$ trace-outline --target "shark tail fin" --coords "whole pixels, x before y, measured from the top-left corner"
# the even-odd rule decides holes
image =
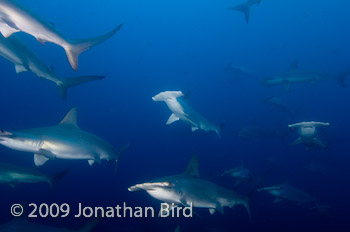
[[[86,50],[99,44],[113,36],[114,34],[120,30],[123,24],[122,22],[121,24],[111,31],[103,35],[94,38],[86,39],[78,39],[70,40],[70,41],[69,45],[64,48],[68,59],[71,66],[76,72],[78,68],[78,56],[83,52]]]
[[[60,95],[63,98],[61,99],[66,99],[67,93],[68,88],[96,80],[100,80],[105,78],[105,76],[79,76],[81,77],[77,77],[65,78],[60,81],[62,82],[57,83],[58,88]]]
[[[50,184],[53,185],[57,183],[59,181],[65,176],[67,175],[67,173],[71,170],[67,169],[61,172],[59,172],[55,174],[50,177]]]
[[[338,80],[339,84],[343,87],[347,87],[345,85],[345,78],[350,75],[350,70],[348,70],[342,73],[338,76]]]
[[[248,200],[243,204],[245,208],[247,211],[249,218],[249,219],[252,223],[252,218],[250,209],[249,202],[251,200]]]
[[[77,231],[80,232],[89,232],[93,231],[93,230],[97,225],[99,222],[99,220],[97,219],[93,219],[95,220],[92,220],[85,224],[82,228]]]
[[[130,147],[130,143],[128,143],[126,144],[119,149],[117,157],[115,160],[116,162],[115,170],[115,174],[117,173],[117,169],[118,165],[120,159],[128,148]]]
[[[234,10],[241,12],[245,15],[246,23],[250,22],[249,21],[250,13],[250,7],[252,7],[248,4],[245,3],[238,5],[229,9]]]

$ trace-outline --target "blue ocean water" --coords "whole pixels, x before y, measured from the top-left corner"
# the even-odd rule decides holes
[[[62,48],[49,42],[44,47],[31,36],[23,33],[16,33],[48,66],[52,66],[59,76],[70,77],[85,75],[107,75],[104,79],[68,89],[67,100],[62,100],[54,83],[41,80],[31,72],[16,74],[13,64],[0,58],[1,109],[0,128],[8,131],[56,125],[72,107],[78,107],[78,121],[81,128],[108,141],[117,149],[130,142],[130,147],[120,159],[116,175],[114,162],[90,165],[86,161],[50,159],[39,171],[50,174],[67,169],[71,171],[52,188],[45,184],[22,184],[12,188],[5,184],[1,184],[1,212],[0,223],[9,223],[13,218],[9,211],[12,204],[70,203],[75,210],[78,203],[93,206],[107,206],[125,203],[132,206],[151,206],[159,209],[160,203],[144,192],[128,193],[129,186],[165,176],[183,173],[193,154],[198,154],[200,176],[228,188],[234,188],[234,179],[219,177],[224,171],[242,165],[250,170],[255,177],[261,180],[259,188],[287,182],[313,196],[320,205],[331,206],[326,212],[315,211],[304,205],[291,202],[275,203],[268,193],[253,191],[251,203],[252,222],[243,207],[225,208],[225,215],[218,213],[211,215],[205,209],[197,209],[194,218],[167,219],[159,218],[121,218],[101,219],[94,231],[173,231],[180,224],[180,231],[348,231],[349,227],[349,150],[349,81],[345,79],[345,89],[335,80],[320,81],[291,85],[289,92],[282,86],[267,87],[262,84],[262,78],[287,72],[291,63],[296,60],[300,69],[339,74],[349,69],[350,35],[348,28],[350,3],[345,0],[332,1],[328,0],[262,0],[260,4],[252,6],[248,24],[242,13],[227,9],[243,2],[242,0],[143,1],[139,0],[62,1],[22,0],[23,4],[54,25],[55,29],[70,38],[86,38],[103,34],[124,21],[123,28],[110,39],[80,55],[78,73],[72,70]],[[153,96],[167,90],[182,91],[188,95],[188,103],[209,120],[218,124],[225,122],[220,139],[214,132],[194,131],[182,121],[165,126],[171,113],[164,103],[151,101]],[[319,137],[328,143],[328,149],[313,148],[308,151],[303,145],[289,146],[298,136],[296,131],[289,130],[287,125],[304,121],[319,121],[331,123]],[[34,169],[33,155],[0,146],[1,161]],[[29,222],[78,229],[91,219],[69,217],[28,219]],[[286,107],[294,112],[293,117],[263,101],[270,96],[276,96],[286,102]],[[254,127],[262,131],[281,130],[283,135],[274,136],[253,132],[245,136],[240,135],[241,128]],[[257,77],[239,76],[226,68],[228,64],[251,70]],[[304,168],[312,163],[329,169],[325,170]]]

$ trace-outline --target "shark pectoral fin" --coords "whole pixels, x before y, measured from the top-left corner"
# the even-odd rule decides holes
[[[37,40],[40,44],[45,45],[46,40],[45,40],[41,38],[36,38]]]
[[[302,143],[301,142],[303,141],[301,140],[303,139],[299,138],[297,139],[293,142],[289,145],[292,146]]]
[[[221,205],[217,205],[215,209],[216,210],[220,212],[222,214],[224,214],[224,211],[222,206]]]
[[[20,64],[15,64],[15,70],[17,74],[23,72],[28,71],[28,69],[24,66]]]
[[[191,128],[192,132],[193,132],[199,129],[198,127],[193,127]]]
[[[34,162],[37,167],[39,167],[46,163],[46,162],[50,159],[40,154],[34,154]]]
[[[92,166],[95,162],[95,160],[88,160],[89,165]]]
[[[323,142],[316,138],[314,138],[313,141],[316,145],[321,146],[319,147],[327,148],[327,147]]]
[[[39,149],[39,153],[38,154],[45,157],[49,159],[54,159],[55,157],[55,156],[51,151],[44,149]]]
[[[171,114],[171,115],[168,120],[166,124],[167,125],[171,124],[172,123],[179,120],[180,118],[176,116],[174,115],[176,114]]]
[[[273,202],[275,203],[279,203],[283,200],[279,198],[275,198]]]
[[[13,33],[15,33],[19,31],[18,29],[12,27],[5,22],[4,23],[3,18],[1,22],[0,20],[0,31],[2,35],[6,38],[10,37]]]
[[[210,208],[209,211],[209,212],[212,216],[216,211],[215,209]]]

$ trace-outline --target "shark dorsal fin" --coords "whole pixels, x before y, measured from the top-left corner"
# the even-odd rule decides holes
[[[297,69],[298,68],[298,64],[296,60],[295,60],[290,64],[289,69],[289,71],[292,71]]]
[[[60,125],[67,125],[71,126],[78,127],[77,120],[77,108],[75,107],[70,110],[59,124]]]
[[[188,165],[184,174],[187,175],[189,175],[199,177],[198,164],[198,155],[194,154],[196,155],[193,155],[189,163],[188,164]]]

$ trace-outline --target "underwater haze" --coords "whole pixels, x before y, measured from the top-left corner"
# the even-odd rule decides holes
[[[50,176],[48,183],[8,183],[7,178],[23,178],[13,171],[3,175],[0,164],[0,231],[17,231],[9,228],[23,226],[23,231],[54,231],[65,228],[71,231],[293,231],[350,231],[350,189],[350,134],[350,58],[349,1],[343,0],[107,0],[91,1],[79,0],[16,0],[46,22],[49,28],[69,38],[91,38],[110,32],[123,22],[121,29],[101,43],[80,54],[77,72],[73,70],[62,47],[49,41],[43,45],[31,34],[22,29],[7,38],[0,35],[1,105],[0,130],[0,163],[10,164]],[[156,180],[167,185],[166,191],[177,185],[159,178],[175,175],[191,176],[197,180],[203,179],[226,190],[217,195],[200,190],[191,193],[193,199],[204,201],[203,196],[215,199],[211,208],[194,205],[192,217],[158,218],[164,192],[149,193],[158,189],[134,192],[127,188]],[[39,76],[33,69],[17,73],[14,64],[2,55],[2,39],[8,40],[16,36],[59,78],[97,75],[106,78],[68,87],[66,100],[62,98],[55,82]],[[62,159],[54,150],[66,148],[61,144],[44,143],[52,148],[41,147],[35,154],[45,164],[37,165],[32,152],[8,145],[6,141],[19,131],[58,125],[69,111],[77,107],[63,126],[68,132],[41,131],[41,146],[47,138],[56,136],[79,149],[92,151],[93,157],[81,158],[77,149]],[[106,207],[126,204],[131,207],[153,207],[156,211],[155,218],[115,217],[74,217],[80,204],[92,207]],[[69,204],[72,212],[68,217],[27,217],[33,208],[29,204]],[[3,6],[11,0],[0,0],[0,32],[4,35],[4,27],[19,28],[19,24],[13,21]],[[157,101],[153,97],[165,91],[182,91],[181,97]],[[199,176],[185,170],[193,155],[198,155]],[[25,213],[20,217],[14,217],[10,211],[12,204],[22,204]],[[225,200],[226,191],[236,194],[234,207],[218,203]],[[186,196],[185,189],[180,189],[181,196],[177,206],[187,207],[189,202],[182,201]],[[104,158],[109,143],[115,150],[116,156]],[[35,142],[25,142],[37,136],[33,131],[27,138],[17,140],[31,146]],[[248,201],[251,218],[237,196]],[[87,141],[79,129],[96,136]],[[245,16],[246,7],[250,9],[248,22]],[[323,126],[309,122],[330,123]],[[75,115],[79,127],[75,127]],[[171,201],[179,196],[171,195]],[[174,120],[168,121],[171,114]]]

